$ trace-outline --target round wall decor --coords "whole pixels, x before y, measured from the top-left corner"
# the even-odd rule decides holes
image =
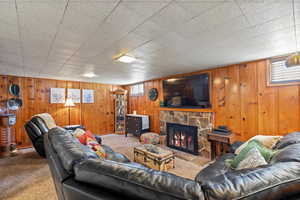
[[[10,98],[7,102],[7,108],[10,110],[18,110],[21,106],[22,108],[23,103],[21,99],[17,98]]]
[[[11,95],[18,97],[19,97],[20,93],[20,89],[19,85],[15,84],[11,84],[9,87],[9,91]]]
[[[155,101],[158,97],[158,90],[155,88],[151,88],[149,91],[148,96],[151,101]]]

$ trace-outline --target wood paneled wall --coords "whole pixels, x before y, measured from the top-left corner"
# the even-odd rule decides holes
[[[237,139],[244,141],[257,134],[272,135],[284,135],[293,131],[300,131],[300,86],[276,86],[268,87],[266,81],[268,60],[261,60],[259,61],[249,62],[210,70],[212,77],[212,110],[214,113],[214,126],[226,125],[238,135]],[[146,114],[150,115],[151,123],[151,130],[155,132],[159,132],[159,101],[162,100],[162,79],[144,82],[145,92],[144,96],[137,97],[129,96],[129,114],[136,110],[138,114]],[[150,101],[147,96],[149,89],[153,87],[158,88],[160,94],[160,98],[154,102]],[[126,86],[126,89],[130,90],[130,86]],[[201,73],[202,72],[196,72],[192,74]]]
[[[67,81],[44,79],[7,76],[0,76],[0,106],[5,108],[5,101],[12,96],[8,93],[8,88],[11,83],[19,84],[21,88],[21,97],[23,101],[23,107],[17,111],[17,124],[14,126],[16,141],[19,147],[26,147],[31,145],[24,128],[24,125],[33,115],[46,112],[51,114],[54,118],[57,124],[62,126],[72,124],[82,124],[89,130],[96,134],[114,133],[114,101],[112,92],[120,86],[102,84]],[[53,87],[87,89],[91,89],[95,90],[95,103],[91,104],[78,104],[74,107],[65,107],[64,104],[50,104],[50,88],[55,88]]]

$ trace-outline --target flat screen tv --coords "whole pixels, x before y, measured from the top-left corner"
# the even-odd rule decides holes
[[[209,79],[210,79],[208,72],[203,74],[201,74],[183,77],[177,78],[168,79],[163,81],[164,105],[166,107],[189,108],[210,108],[210,96],[209,91],[210,83]]]

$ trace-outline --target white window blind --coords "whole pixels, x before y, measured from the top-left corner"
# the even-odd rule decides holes
[[[143,96],[144,94],[144,84],[138,84],[131,86],[131,96]]]
[[[300,66],[290,67],[286,67],[286,63],[285,61],[286,57],[282,57],[284,58],[274,59],[271,62],[270,78],[271,76],[271,83],[282,83],[299,82],[300,80]]]

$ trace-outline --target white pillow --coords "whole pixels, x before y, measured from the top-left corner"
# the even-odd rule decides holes
[[[247,146],[248,142],[252,140],[256,140],[260,142],[261,144],[270,149],[272,149],[272,147],[283,137],[281,136],[275,136],[261,135],[257,135],[251,138],[246,142],[243,144],[237,149],[236,148],[235,154],[239,154],[242,149],[246,146]]]

